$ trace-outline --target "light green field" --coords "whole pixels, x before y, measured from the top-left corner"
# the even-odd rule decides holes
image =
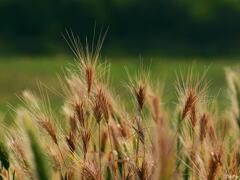
[[[44,84],[49,88],[60,92],[60,86],[57,78],[57,74],[61,74],[66,66],[73,62],[73,58],[65,56],[56,56],[54,57],[22,57],[0,58],[0,110],[5,112],[8,108],[8,103],[16,107],[19,102],[17,95],[21,95],[21,92],[26,89],[37,91],[38,87],[38,81]],[[207,76],[211,83],[210,93],[213,97],[219,95],[220,102],[226,102],[221,100],[224,96],[226,84],[224,74],[224,67],[228,66],[232,66],[234,67],[238,65],[238,61],[233,59],[232,60],[220,59],[200,59],[195,61],[178,59],[154,58],[150,61],[144,59],[143,63],[145,68],[146,67],[150,69],[151,79],[155,81],[159,80],[165,87],[164,102],[170,104],[170,105],[174,103],[174,86],[176,74],[177,72],[184,71],[194,65],[194,73],[203,73],[204,69],[209,68]],[[114,58],[108,60],[111,61],[111,81],[115,91],[119,92],[125,96],[124,91],[124,85],[128,78],[127,77],[126,68],[130,74],[134,74],[141,63],[138,58]],[[60,99],[57,95],[50,91],[50,97],[53,103],[60,104]]]

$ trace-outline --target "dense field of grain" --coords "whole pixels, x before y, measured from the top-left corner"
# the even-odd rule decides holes
[[[133,58],[118,58],[110,60],[101,60],[98,56],[98,50],[92,54],[88,51],[81,49],[76,52],[76,61],[67,56],[28,58],[30,57],[14,58],[0,61],[0,81],[1,87],[0,91],[2,116],[0,136],[0,159],[1,165],[0,178],[5,179],[38,179],[42,180],[53,179],[92,179],[96,180],[109,179],[141,179],[145,180],[156,179],[206,179],[210,180],[219,179],[239,178],[240,172],[239,132],[240,106],[240,73],[237,67],[237,60],[211,60],[207,59],[195,62],[179,59],[173,59],[155,58],[150,61]],[[10,108],[11,116],[7,115]]]

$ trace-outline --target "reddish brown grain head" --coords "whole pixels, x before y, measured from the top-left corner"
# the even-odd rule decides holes
[[[91,132],[88,130],[86,129],[82,131],[81,134],[82,143],[83,149],[84,159],[86,159],[86,157],[88,150],[91,136]]]
[[[39,121],[40,125],[45,129],[52,139],[54,143],[58,145],[57,135],[56,134],[56,130],[52,123],[48,120],[41,120],[43,121]]]
[[[70,130],[72,132],[76,132],[77,128],[77,124],[75,116],[70,116],[69,120]]]
[[[108,121],[110,116],[110,112],[111,106],[107,97],[107,95],[102,87],[100,87],[99,89],[98,87],[97,93],[95,99],[94,114],[97,121],[99,123],[103,117],[108,123]]]
[[[100,147],[101,151],[101,152],[105,152],[106,146],[108,139],[108,133],[106,129],[105,128],[102,132],[101,137],[101,141],[100,145],[101,143],[101,149]]]
[[[196,125],[197,121],[196,111],[196,107],[194,104],[191,108],[190,113],[190,118],[193,129]]]
[[[142,110],[145,100],[146,96],[146,87],[142,84],[138,85],[134,90],[134,91],[138,105],[139,110]]]
[[[95,101],[97,102],[94,102],[93,113],[94,111],[94,116],[96,120],[97,124],[98,122],[99,124],[102,119],[102,114],[101,105],[99,101]]]
[[[214,180],[218,178],[218,173],[222,165],[222,153],[224,152],[218,151],[214,151],[216,152],[212,152],[211,155],[209,165],[209,170],[207,178],[209,180]]]
[[[76,148],[75,141],[76,138],[73,132],[70,132],[68,137],[66,137],[66,141],[69,148],[72,152],[74,152]]]
[[[203,114],[200,120],[200,140],[202,143],[205,138],[207,134],[208,130],[208,125],[207,127],[208,122],[208,118],[206,114]]]
[[[85,116],[84,112],[83,103],[76,103],[75,106],[75,111],[76,115],[81,127],[85,127]]]
[[[183,119],[187,116],[191,109],[194,105],[196,101],[197,97],[195,94],[196,93],[192,90],[191,89],[188,93],[187,98],[185,102],[184,107],[182,111],[182,115],[181,118]]]
[[[87,91],[89,95],[90,93],[92,88],[94,75],[94,69],[92,65],[88,65],[88,63],[85,68],[86,77],[87,87]]]
[[[98,91],[98,100],[101,106],[101,109],[104,117],[106,121],[108,121],[110,116],[110,111],[112,108],[111,109],[111,104],[106,92],[105,92],[103,88],[99,88]]]

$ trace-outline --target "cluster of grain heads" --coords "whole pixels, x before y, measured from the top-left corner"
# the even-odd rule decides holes
[[[210,99],[207,95],[207,91],[208,83],[201,77],[197,77],[195,80],[192,76],[191,70],[186,79],[182,79],[178,81],[178,85],[177,87],[179,99],[177,127],[176,127],[178,135],[177,138],[176,150],[177,155],[176,166],[176,173],[180,174],[183,179],[190,179],[195,177],[201,177],[201,179],[216,179],[221,176],[219,176],[218,169],[223,166],[222,158],[223,152],[219,153],[218,149],[223,146],[224,142],[216,135],[216,131],[215,127],[221,122],[217,122],[214,112],[211,111],[211,103]],[[207,167],[211,168],[210,171]],[[223,118],[219,116],[218,118]]]
[[[84,49],[79,39],[71,32],[67,32],[67,41],[76,57],[76,68],[68,69],[65,75],[60,81],[63,91],[63,107],[57,110],[51,108],[48,96],[43,93],[39,98],[29,91],[25,91],[21,99],[24,106],[16,110],[16,117],[12,126],[6,128],[4,124],[1,133],[0,145],[1,179],[62,179],[67,180],[80,179],[84,180],[88,179],[99,180],[105,179],[114,180],[120,179],[127,180],[139,179],[143,180],[196,179],[206,179],[210,180],[225,179],[238,179],[240,175],[239,127],[240,94],[239,77],[237,71],[231,70],[226,71],[231,106],[220,112],[216,111],[216,105],[208,95],[208,83],[203,76],[194,76],[191,70],[185,77],[178,75],[177,87],[178,101],[175,109],[168,110],[162,100],[166,93],[157,85],[153,85],[149,74],[145,72],[138,74],[136,78],[130,78],[129,87],[131,98],[127,103],[132,102],[133,108],[129,110],[124,105],[124,98],[121,98],[121,93],[117,94],[112,91],[109,85],[108,65],[99,63],[100,51],[105,34],[97,40],[97,45],[89,47],[87,43]]]

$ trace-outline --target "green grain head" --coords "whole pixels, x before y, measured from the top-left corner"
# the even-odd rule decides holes
[[[51,179],[49,176],[48,168],[48,164],[45,160],[43,151],[38,138],[37,137],[35,133],[34,127],[32,123],[29,119],[25,119],[24,123],[27,134],[29,138],[31,149],[34,157],[34,161],[37,173],[36,171],[36,173],[39,180],[46,180]]]

